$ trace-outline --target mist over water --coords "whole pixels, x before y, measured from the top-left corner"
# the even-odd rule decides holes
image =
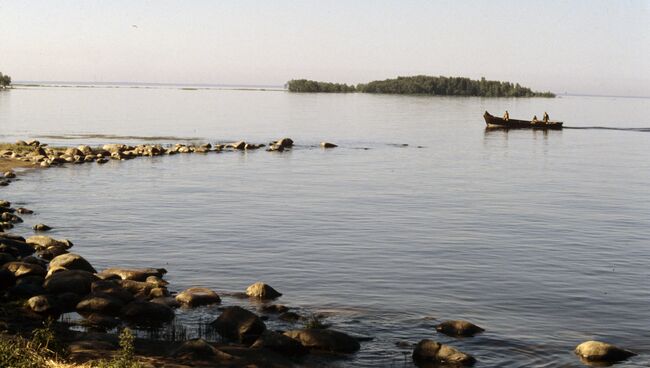
[[[362,343],[361,352],[335,363],[341,366],[411,366],[410,349],[395,344],[429,338],[452,345],[478,358],[477,367],[583,367],[571,350],[581,341],[598,338],[641,353],[616,367],[644,367],[650,365],[650,290],[647,286],[650,275],[650,133],[650,99],[575,97],[530,99],[385,96],[354,94],[292,94],[280,91],[68,88],[39,87],[0,92],[0,134],[3,141],[33,138],[55,145],[154,142],[226,142],[240,139],[260,144],[285,136],[293,138],[297,147],[282,154],[260,151],[178,155],[32,171],[1,191],[3,198],[38,211],[14,230],[25,235],[39,221],[55,228],[47,235],[72,239],[76,250],[100,270],[109,266],[166,267],[171,290],[204,285],[222,292],[242,291],[254,281],[266,281],[285,295],[278,301],[304,312],[327,312],[333,328],[375,339]],[[560,131],[486,130],[482,117],[484,110],[500,116],[506,108],[513,119],[540,116],[545,111],[571,128]],[[433,326],[444,319],[467,319],[487,329],[475,338],[455,339],[436,334]],[[180,313],[179,321],[213,320],[219,314],[215,307]],[[324,139],[340,146],[326,151],[317,146]],[[226,297],[223,305],[250,303]],[[271,327],[290,328],[288,324],[270,321]]]

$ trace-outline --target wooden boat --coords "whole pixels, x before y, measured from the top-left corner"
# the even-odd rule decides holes
[[[562,129],[563,122],[551,121],[546,122],[539,120],[537,122],[525,120],[510,119],[506,120],[503,118],[494,116],[485,111],[484,118],[488,128],[494,128],[517,129]]]

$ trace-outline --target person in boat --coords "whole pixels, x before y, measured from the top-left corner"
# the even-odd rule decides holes
[[[507,110],[506,109],[503,119],[506,121],[510,120],[509,119],[509,114]]]
[[[538,123],[538,119],[536,115],[535,114],[532,120],[532,124],[536,124]]]
[[[544,111],[543,119],[544,123],[548,123],[549,121],[549,116],[546,111],[545,113]]]

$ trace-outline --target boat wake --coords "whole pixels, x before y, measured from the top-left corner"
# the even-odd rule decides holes
[[[650,128],[632,128],[610,127],[597,126],[579,127],[575,127],[565,126],[562,128],[567,129],[573,129],[594,130],[613,130],[622,131],[643,132],[650,132]]]

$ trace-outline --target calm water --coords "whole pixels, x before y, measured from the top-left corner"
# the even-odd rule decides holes
[[[572,348],[586,339],[602,339],[642,353],[619,367],[644,367],[650,365],[650,132],[575,128],[551,132],[517,131],[485,131],[481,115],[485,109],[499,115],[507,108],[513,118],[540,116],[546,111],[570,127],[650,128],[650,99],[574,97],[527,99],[440,98],[357,95],[305,95],[274,91],[76,88],[26,88],[0,94],[0,139],[37,138],[52,144],[109,143],[113,140],[96,134],[132,135],[137,143],[149,136],[176,136],[214,142],[239,140],[262,142],[288,135],[298,143],[294,151],[281,153],[256,152],[171,156],[34,171],[2,190],[1,196],[39,211],[15,231],[27,234],[30,225],[41,221],[54,227],[51,236],[72,238],[76,250],[100,269],[109,266],[166,267],[172,291],[199,285],[222,291],[238,291],[261,279],[285,293],[280,302],[310,312],[330,312],[333,327],[353,334],[374,337],[353,357],[336,362],[341,366],[412,366],[396,342],[434,338],[477,356],[477,367],[582,367]],[[455,339],[436,334],[433,325],[444,319],[469,319],[488,330],[475,338]],[[219,314],[214,307],[192,312],[179,312],[181,321],[211,320]],[[341,146],[328,152],[314,146],[325,139]],[[227,298],[224,305],[249,303]],[[271,322],[272,327],[285,328],[289,326]]]

